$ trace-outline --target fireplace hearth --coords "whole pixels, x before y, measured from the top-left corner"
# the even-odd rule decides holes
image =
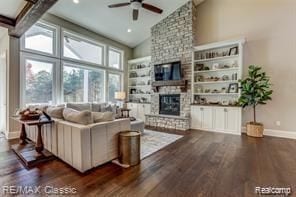
[[[160,95],[159,100],[159,114],[166,115],[171,115],[180,116],[180,94],[169,94],[165,95]]]

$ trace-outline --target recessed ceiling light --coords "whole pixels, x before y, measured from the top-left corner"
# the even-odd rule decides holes
[[[130,33],[132,32],[132,29],[127,29],[127,32]]]
[[[73,0],[73,3],[78,4],[79,2],[79,0]]]

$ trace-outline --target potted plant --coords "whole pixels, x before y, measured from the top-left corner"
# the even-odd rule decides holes
[[[239,104],[244,108],[250,105],[253,109],[253,118],[254,118],[252,122],[247,123],[247,134],[248,136],[259,137],[263,137],[264,125],[261,123],[257,122],[256,115],[256,106],[260,104],[266,104],[268,100],[271,100],[271,96],[273,92],[271,89],[270,77],[269,79],[268,75],[267,77],[265,72],[263,72],[261,67],[253,65],[251,65],[250,67],[249,65],[248,76],[244,80],[240,80],[241,86],[241,96],[239,99]]]

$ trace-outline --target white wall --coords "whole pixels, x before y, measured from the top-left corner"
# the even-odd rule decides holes
[[[9,39],[8,35],[7,30],[1,30],[0,45],[0,90],[0,132],[7,132],[6,127],[7,120],[6,109],[6,77],[7,71],[6,73],[8,60],[9,43]]]
[[[133,49],[133,59],[149,56],[151,56],[151,38],[149,38],[147,39],[138,45]]]
[[[296,131],[295,125],[296,97],[296,60],[295,56],[296,52],[296,0],[207,0],[198,6],[197,25],[198,29],[197,38],[199,44],[207,43],[231,39],[241,37],[245,37],[247,41],[245,48],[244,73],[246,73],[248,65],[255,64],[262,66],[263,68],[271,78],[274,92],[272,101],[267,104],[258,108],[258,120],[264,123],[266,128],[278,130]],[[252,114],[250,108],[243,113],[243,118],[244,122],[252,120]],[[276,126],[276,121],[281,121],[281,126]]]

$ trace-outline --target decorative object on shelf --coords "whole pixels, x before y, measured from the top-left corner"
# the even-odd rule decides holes
[[[209,89],[205,89],[204,93],[205,92],[206,93],[210,93],[212,91]]]
[[[196,71],[200,71],[204,70],[204,64],[196,64],[195,67],[194,71],[195,70]]]
[[[226,106],[228,106],[230,104],[229,101],[230,100],[222,100],[221,103],[221,105]]]
[[[229,83],[228,93],[238,93],[238,84],[236,83],[231,83],[230,85]]]
[[[227,89],[224,87],[222,88],[221,89],[221,93],[227,93]]]
[[[213,92],[211,93],[215,94],[220,93],[220,91],[216,89],[215,89],[211,91]]]
[[[267,104],[267,101],[272,100],[271,96],[273,92],[271,89],[270,77],[267,76],[265,72],[263,72],[261,67],[253,65],[251,65],[250,67],[249,65],[248,77],[243,80],[240,80],[241,84],[242,95],[239,99],[239,104],[244,108],[248,106],[252,106],[253,108],[253,118],[254,118],[253,122],[251,122],[247,123],[247,134],[248,136],[257,137],[263,137],[264,125],[261,123],[257,122],[256,115],[256,106],[260,104]]]
[[[214,63],[212,66],[213,71],[214,70],[218,70],[220,65],[218,64],[220,63]]]
[[[197,77],[196,75],[196,80],[194,81],[199,82],[203,82],[204,80],[204,76],[200,75],[198,75]]]
[[[223,75],[222,78],[223,81],[228,81],[229,80],[229,76],[227,75]]]
[[[225,65],[222,66],[221,69],[226,69],[230,68],[230,66],[225,64]]]
[[[200,98],[199,104],[203,105],[207,104],[207,99],[205,98]]]
[[[119,106],[122,108],[126,109],[127,106],[126,105],[125,101],[126,97],[126,93],[122,91],[123,92],[115,92],[115,99],[119,101]]]
[[[238,55],[238,47],[237,46],[235,47],[230,48],[229,52],[229,56]]]

